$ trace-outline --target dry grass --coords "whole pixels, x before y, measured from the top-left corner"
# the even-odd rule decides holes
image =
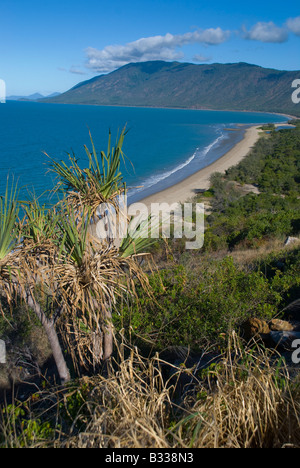
[[[263,242],[258,248],[236,248],[235,250],[221,249],[215,252],[202,253],[201,258],[201,264],[205,263],[207,266],[217,261],[220,261],[229,256],[233,258],[235,265],[245,271],[253,271],[257,265],[273,257],[274,258],[282,256],[283,258],[298,248],[297,244],[284,245],[285,238],[279,239],[274,238]],[[196,271],[199,267],[199,256],[195,255],[191,255],[187,254],[185,258],[181,255],[180,259],[181,261],[189,271]]]
[[[300,397],[297,382],[290,379],[287,369],[275,354],[259,348],[242,348],[233,333],[226,353],[215,363],[206,369],[186,368],[184,364],[177,366],[165,362],[157,355],[152,358],[143,358],[136,349],[129,349],[130,355],[125,359],[124,352],[128,354],[128,349],[121,347],[118,362],[114,361],[106,376],[100,375],[80,379],[69,384],[67,388],[37,393],[24,403],[2,409],[0,413],[0,447],[127,448],[265,448],[300,447]],[[182,383],[182,379],[190,384],[178,395],[178,388]]]
[[[297,382],[290,379],[287,369],[280,361],[276,364],[277,356],[261,349],[243,349],[234,334],[227,351],[218,362],[199,372],[195,367],[188,369],[183,366],[168,365],[169,373],[165,369],[166,363],[156,356],[150,359],[142,358],[136,349],[131,349],[130,354],[127,358],[120,352],[120,362],[114,362],[107,376],[86,377],[71,384],[68,388],[56,393],[43,392],[38,399],[39,412],[28,411],[27,421],[53,421],[59,424],[56,434],[44,441],[45,431],[40,429],[40,436],[35,434],[30,439],[16,428],[16,422],[10,415],[0,423],[0,428],[6,436],[5,446],[22,446],[45,446],[81,448],[263,448],[300,447],[300,397]],[[184,377],[189,383],[193,378],[193,385],[185,389],[178,398],[177,385]]]
[[[270,239],[259,247],[255,249],[239,249],[231,251],[231,255],[234,259],[236,263],[243,267],[246,267],[254,263],[258,260],[262,260],[266,258],[270,255],[283,253],[287,253],[295,249],[295,244],[284,246],[285,239],[281,239],[273,238],[275,239]]]
[[[92,382],[93,391],[87,404],[89,415],[86,421],[85,430],[67,440],[66,445],[71,447],[150,448],[242,448],[300,446],[299,418],[300,412],[300,404],[297,391],[290,382],[287,369],[272,365],[271,357],[264,351],[257,350],[254,354],[250,349],[242,350],[234,336],[228,352],[219,363],[198,375],[195,382],[195,369],[185,369],[184,366],[173,367],[172,378],[167,379],[163,377],[162,367],[164,363],[156,357],[149,360],[142,359],[137,352],[132,352],[129,358],[121,363],[117,371],[107,379],[96,377]],[[194,387],[192,392],[187,392],[179,406],[173,403],[176,384],[184,374],[194,378]],[[231,358],[233,349],[235,358]]]
[[[86,408],[88,412],[85,429],[74,437],[69,438],[66,442],[66,446],[80,448],[96,448],[136,448],[153,447],[166,448],[170,446],[166,436],[168,430],[169,416],[171,406],[170,389],[169,385],[163,381],[162,374],[154,360],[146,362],[137,354],[132,353],[130,358],[121,363],[119,369],[108,378],[95,377],[88,382],[93,389],[89,397]]]
[[[291,383],[286,368],[276,368],[265,351],[259,351],[254,354],[249,350],[241,350],[236,348],[238,358],[232,359],[230,354],[224,358],[223,362],[208,376],[210,390],[203,401],[199,400],[189,408],[191,415],[179,423],[178,427],[183,445],[196,448],[278,448],[286,446],[300,447],[300,441],[299,425],[300,405],[298,391]]]

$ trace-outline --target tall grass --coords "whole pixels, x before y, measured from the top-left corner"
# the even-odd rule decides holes
[[[130,349],[126,359],[121,355],[118,364],[115,360],[107,376],[98,375],[91,378],[86,377],[71,385],[61,393],[51,394],[44,393],[37,397],[39,411],[31,409],[23,426],[27,428],[30,421],[39,421],[39,426],[30,440],[12,416],[12,411],[2,411],[1,429],[3,433],[2,446],[18,446],[22,442],[23,446],[45,446],[83,448],[261,448],[300,447],[299,417],[300,413],[299,392],[297,382],[291,380],[287,368],[279,361],[274,366],[275,355],[271,356],[266,350],[242,348],[233,335],[227,351],[216,363],[201,371],[181,365],[168,364],[157,356],[147,359],[143,358],[136,349]],[[194,382],[181,392],[180,399],[176,390],[183,376],[187,382]],[[51,427],[50,421],[56,425],[56,433]],[[170,372],[166,374],[166,366]],[[45,438],[48,430],[49,436]]]

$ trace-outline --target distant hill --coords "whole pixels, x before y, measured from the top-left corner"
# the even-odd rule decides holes
[[[61,94],[56,92],[44,97],[43,95],[39,93],[35,93],[28,96],[17,96],[15,95],[9,96],[5,99],[7,100],[20,100],[25,101],[23,100],[29,101],[33,101],[47,98],[46,99],[58,96]]]
[[[188,63],[154,61],[129,64],[107,75],[101,75],[80,83],[68,91],[56,97],[42,101],[57,103],[107,105],[158,107],[170,107],[203,109],[266,111],[271,112],[288,113],[300,116],[300,105],[293,104],[291,97],[293,91],[291,87],[293,80],[300,79],[300,71],[283,71],[272,69],[266,69],[258,66],[245,63],[198,65]]]
[[[47,98],[50,98],[55,97],[60,95],[62,93],[56,92],[53,93],[47,96]]]

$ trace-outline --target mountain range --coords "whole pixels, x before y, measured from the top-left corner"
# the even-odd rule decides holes
[[[68,91],[54,97],[38,100],[44,102],[75,104],[86,104],[108,106],[131,106],[226,110],[235,110],[285,113],[300,116],[300,105],[292,103],[292,82],[296,79],[300,79],[300,71],[285,71],[265,68],[247,63],[217,64],[202,64],[198,65],[189,63],[152,61],[128,64],[106,75],[101,75],[80,83]]]
[[[58,96],[61,93],[56,92],[44,97],[43,95],[39,93],[35,93],[28,96],[21,96],[13,95],[6,97],[6,100],[24,100],[33,101],[48,98],[46,99]]]

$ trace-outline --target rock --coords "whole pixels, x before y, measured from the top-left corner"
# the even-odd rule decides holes
[[[242,335],[246,340],[250,340],[250,339],[262,334],[264,335],[269,333],[270,329],[267,323],[264,321],[260,319],[255,318],[251,318],[244,322],[241,327]]]
[[[294,326],[290,323],[289,322],[277,319],[272,319],[269,323],[270,330],[273,331],[292,331],[294,328]]]
[[[284,320],[291,321],[295,321],[300,322],[300,299],[297,299],[286,307],[283,311],[284,313]]]
[[[289,245],[299,242],[300,242],[300,239],[298,238],[289,236],[286,240],[284,245],[286,246]]]

